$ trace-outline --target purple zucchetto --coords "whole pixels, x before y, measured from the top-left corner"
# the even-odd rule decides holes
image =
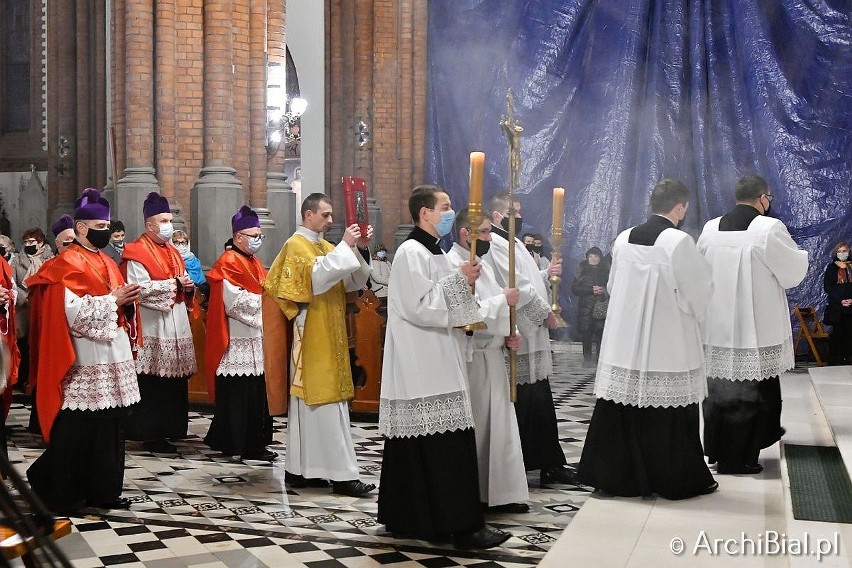
[[[91,188],[86,188],[82,193],[81,197],[75,202],[74,220],[103,220],[110,221],[110,206],[108,201],[102,197],[98,190]]]
[[[232,218],[232,232],[236,233],[248,228],[260,227],[260,222],[257,213],[249,207],[244,204]]]
[[[51,227],[51,231],[56,239],[62,231],[73,228],[74,221],[70,215],[66,214],[60,217]]]
[[[147,219],[153,216],[164,213],[171,213],[171,211],[168,200],[157,192],[150,192],[143,203],[143,217]]]

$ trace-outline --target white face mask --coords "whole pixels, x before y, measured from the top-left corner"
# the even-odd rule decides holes
[[[190,253],[190,249],[188,244],[178,244],[180,245],[176,245],[176,248],[184,259],[188,257]]]
[[[383,251],[381,251],[377,253],[377,259],[381,260],[385,260],[387,256],[387,253]]]
[[[837,254],[837,258],[841,261],[845,261],[847,260],[849,256],[849,252],[847,251],[845,252],[838,252]]]
[[[174,228],[172,222],[160,223],[159,229],[158,236],[166,241],[170,241],[172,237],[174,232]]]
[[[262,243],[262,236],[251,238],[248,241],[248,249],[251,254],[256,254],[261,249]]]

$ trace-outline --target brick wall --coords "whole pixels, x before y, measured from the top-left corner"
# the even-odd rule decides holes
[[[425,136],[427,2],[415,0],[326,0],[327,19],[327,174],[335,208],[341,210],[339,179],[345,175],[358,175],[366,178],[371,196],[377,199],[383,213],[383,234],[376,237],[377,241],[392,246],[394,232],[399,224],[411,222],[407,213],[407,200],[412,186],[422,183]],[[372,141],[360,150],[355,140],[354,127],[362,119],[372,130]]]

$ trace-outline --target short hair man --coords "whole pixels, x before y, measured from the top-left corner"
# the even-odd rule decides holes
[[[36,404],[47,449],[29,468],[27,474],[31,486],[48,508],[59,513],[73,512],[87,506],[128,509],[131,502],[121,497],[124,471],[124,446],[123,425],[128,407],[140,401],[131,345],[137,330],[135,302],[139,299],[139,284],[126,284],[117,266],[101,252],[109,240],[109,204],[96,189],[86,189],[75,204],[75,242],[27,281],[27,285],[41,296],[37,368],[39,380]]]
[[[356,223],[345,228],[342,240],[336,247],[321,237],[333,223],[333,209],[330,199],[325,194],[313,193],[306,198],[301,207],[302,224],[285,243],[272,265],[264,288],[276,301],[286,317],[293,322],[293,338],[285,482],[292,487],[326,486],[331,479],[333,493],[359,497],[375,489],[375,484],[361,483],[350,428],[348,401],[354,396],[345,323],[346,292],[363,289],[370,274],[368,247],[372,237],[372,226],[364,236]]]
[[[482,263],[480,275],[475,284],[475,295],[480,306],[479,315],[487,327],[470,335],[457,328],[453,333],[462,351],[469,354],[466,367],[466,377],[475,428],[478,458],[480,497],[492,512],[513,513],[528,513],[529,493],[514,405],[510,400],[507,380],[506,349],[518,349],[521,337],[510,333],[509,320],[509,306],[516,305],[520,296],[518,288],[502,288],[497,282],[490,264]],[[472,240],[476,237],[475,254],[480,261],[487,254],[491,244],[491,221],[485,216],[478,227],[471,227],[468,209],[464,209],[456,215],[454,236],[456,240],[447,256],[453,266],[459,266],[471,258]]]
[[[194,292],[194,283],[189,277],[182,257],[170,242],[173,232],[173,217],[168,200],[156,192],[150,192],[143,203],[143,215],[145,219],[145,232],[135,241],[124,246],[121,268],[129,282],[141,284],[140,314],[142,323],[142,344],[137,353],[136,364],[142,401],[131,417],[128,427],[128,439],[143,441],[143,447],[152,453],[173,454],[178,451],[167,439],[178,439],[186,436],[188,425],[188,379],[196,370],[196,360],[187,307],[191,304]]]
[[[110,243],[103,251],[117,264],[121,263],[125,242],[125,225],[119,220],[111,221],[110,228]]]
[[[416,186],[409,199],[409,211],[416,227],[396,251],[389,285],[387,330],[384,354],[378,429],[385,436],[377,518],[395,536],[431,540],[450,536],[458,547],[487,548],[499,545],[510,537],[508,533],[485,526],[480,505],[476,442],[469,395],[465,381],[465,363],[449,328],[464,323],[465,306],[474,305],[469,287],[479,276],[481,264],[464,261],[457,267],[452,265],[437,242],[452,231],[454,216],[449,196],[440,186]]]
[[[808,252],[800,250],[781,221],[767,216],[773,197],[767,182],[761,176],[749,175],[739,179],[736,185],[736,206],[726,214],[707,222],[698,241],[699,250],[711,264],[714,287],[703,326],[708,388],[708,396],[703,405],[704,423],[704,450],[711,464],[718,462],[717,472],[721,474],[757,474],[764,468],[757,461],[760,450],[777,442],[783,433],[780,423],[781,405],[780,374],[794,367],[792,332],[786,290],[799,284],[807,274]]]
[[[61,216],[51,227],[51,232],[53,233],[55,240],[54,242],[57,252],[60,253],[72,243],[75,237],[73,226],[73,218],[69,215],[66,214]]]
[[[521,293],[517,306],[518,326],[522,340],[518,351],[516,412],[526,470],[540,470],[539,480],[543,484],[574,484],[575,480],[560,444],[556,416],[549,379],[553,371],[551,347],[548,328],[555,325],[555,318],[550,309],[547,279],[551,274],[562,274],[562,262],[555,263],[546,270],[541,269],[516,236],[514,244],[509,242],[508,225],[511,206],[519,216],[521,209],[520,201],[504,192],[496,194],[490,199],[492,231],[492,245],[484,260],[492,266],[499,286],[509,286],[509,247],[514,245],[516,268],[516,284]],[[522,217],[517,216],[516,229],[520,229]]]
[[[654,188],[650,199],[652,213],[647,222],[624,231],[617,237],[613,249],[613,261],[607,287],[610,298],[601,346],[594,392],[597,399],[584,446],[578,472],[581,481],[603,493],[625,496],[649,496],[654,493],[668,499],[680,499],[713,492],[718,486],[704,461],[698,429],[698,406],[706,393],[699,321],[703,318],[712,287],[709,265],[698,251],[691,237],[676,228],[685,218],[689,202],[689,190],[679,181],[664,178]]]

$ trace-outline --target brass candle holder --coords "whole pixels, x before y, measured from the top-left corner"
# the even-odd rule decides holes
[[[551,274],[548,278],[550,289],[550,308],[556,319],[556,328],[563,328],[568,326],[560,314],[562,310],[559,302],[559,289],[562,281],[561,276]],[[551,232],[550,241],[552,249],[551,263],[555,263],[560,261],[562,257],[561,250],[564,240],[562,228],[554,227]]]
[[[478,238],[478,229],[484,220],[481,203],[477,202],[469,202],[468,207],[468,230],[472,237],[470,245],[470,262],[476,262],[476,245]],[[476,331],[487,329],[487,324],[483,321],[476,321],[468,324],[462,327],[467,335],[471,335]],[[475,283],[471,287],[471,293],[475,298]]]

